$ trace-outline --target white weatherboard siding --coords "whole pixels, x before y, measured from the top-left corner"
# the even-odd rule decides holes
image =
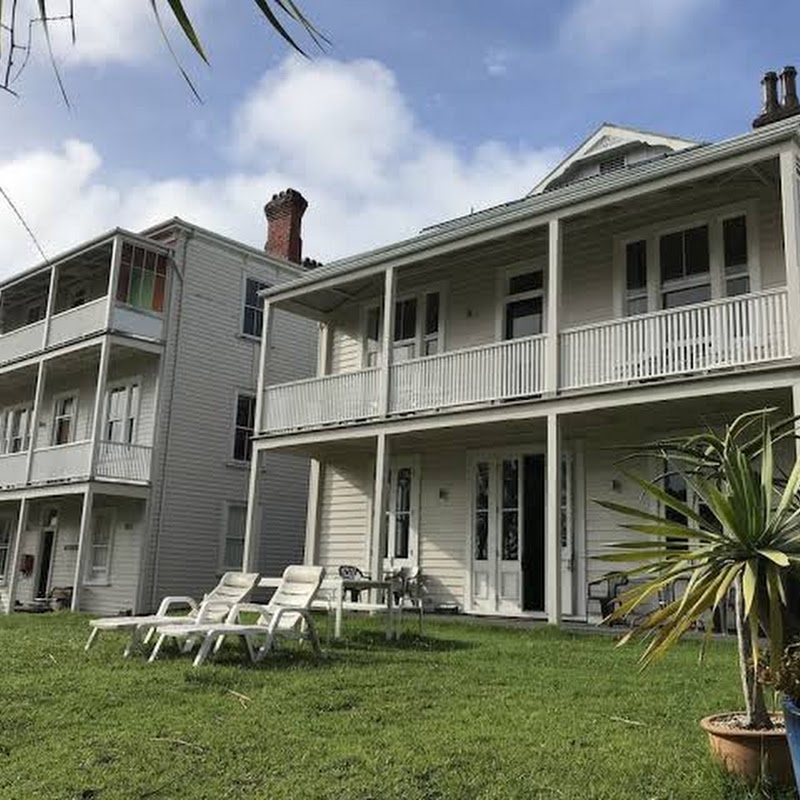
[[[142,604],[150,607],[164,594],[194,594],[216,584],[220,570],[225,509],[229,503],[246,503],[249,466],[233,463],[235,404],[237,391],[255,395],[258,374],[260,343],[242,335],[242,298],[246,276],[271,283],[287,279],[268,260],[249,256],[199,233],[189,238],[184,257],[182,241],[176,248],[176,260],[184,279],[173,281],[173,307],[180,303],[180,319],[174,313],[168,322],[168,350],[161,382],[159,445],[156,453],[147,577]],[[291,560],[300,560],[304,538],[307,462],[276,455],[265,475],[262,498],[265,569],[279,571]],[[315,375],[317,324],[280,312],[275,315],[267,383],[283,382]]]

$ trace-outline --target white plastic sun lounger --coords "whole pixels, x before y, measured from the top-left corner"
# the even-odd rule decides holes
[[[244,639],[252,662],[260,662],[273,648],[278,637],[310,641],[315,653],[320,654],[319,642],[310,609],[312,601],[320,586],[324,572],[323,567],[303,566],[290,566],[284,571],[281,583],[275,592],[268,605],[241,603],[232,608],[225,622],[215,622],[158,626],[159,638],[150,656],[150,662],[154,661],[166,639],[173,638],[191,645],[198,640],[202,642],[194,661],[195,668],[204,662],[213,649],[218,650],[225,636],[238,636]],[[259,616],[255,623],[243,625],[240,621],[242,612],[257,612]]]
[[[90,620],[91,632],[84,649],[88,651],[101,631],[111,631],[130,630],[131,639],[123,653],[126,658],[142,643],[148,643],[157,626],[203,622],[224,621],[232,607],[246,599],[257,584],[259,574],[253,573],[227,572],[222,576],[218,585],[199,602],[189,596],[173,596],[164,598],[155,614],[138,616],[117,616]],[[189,610],[182,615],[171,615],[172,610],[182,607]]]

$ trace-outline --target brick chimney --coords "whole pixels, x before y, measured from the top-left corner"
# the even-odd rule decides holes
[[[792,66],[785,66],[779,77],[774,71],[767,72],[762,80],[763,94],[763,107],[761,113],[753,122],[753,128],[758,128],[780,120],[800,114],[800,103],[797,95],[796,80],[797,70]],[[780,79],[781,99],[778,98],[778,83]]]
[[[302,262],[301,222],[308,205],[304,197],[296,190],[290,188],[273,196],[264,209],[267,220],[267,241],[264,247],[268,254],[280,258],[299,264]]]

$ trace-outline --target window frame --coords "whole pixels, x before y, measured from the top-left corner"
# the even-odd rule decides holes
[[[238,388],[234,390],[233,396],[232,435],[230,440],[232,443],[229,460],[233,464],[240,466],[247,465],[252,462],[252,438],[255,434],[256,420],[255,415],[256,409],[257,391],[253,389]],[[238,424],[238,407],[239,399],[244,396],[251,398],[253,402],[253,426],[250,444],[250,457],[243,460],[236,458],[236,437],[240,427]]]
[[[421,457],[417,454],[391,458],[387,477],[386,535],[385,548],[382,554],[383,571],[390,571],[399,567],[412,568],[419,565],[420,557],[420,532],[419,528],[421,497]],[[407,512],[409,523],[408,546],[408,557],[399,557],[394,555],[396,548],[396,521],[397,473],[403,469],[410,469],[411,479],[409,491],[409,508]]]
[[[414,345],[414,356],[411,360],[433,357],[446,351],[446,311],[447,305],[446,282],[437,282],[395,294],[395,309],[393,313],[391,344],[394,352],[394,347]],[[382,298],[373,298],[361,304],[360,317],[361,345],[361,369],[380,366],[382,362],[382,325],[383,303]],[[394,340],[395,316],[398,303],[410,300],[415,299],[417,304],[415,334],[414,339]],[[438,330],[436,334],[425,334],[427,296],[438,293],[439,297]],[[378,339],[376,347],[372,347],[368,338],[368,325],[370,310],[378,309]],[[424,354],[425,347],[428,342],[438,338],[438,352],[430,355]],[[369,364],[371,354],[375,354],[375,363]],[[391,363],[399,363],[393,358]]]
[[[170,255],[151,249],[136,242],[130,241],[123,238],[121,243],[120,254],[120,268],[116,280],[117,285],[113,288],[115,305],[130,309],[136,312],[153,316],[162,319],[166,313],[170,289]],[[153,290],[151,294],[151,299],[155,298],[156,294],[155,289],[158,276],[158,263],[160,258],[164,259],[164,277],[162,304],[161,311],[151,307],[138,305],[130,301],[134,263],[134,258],[133,254],[136,249],[142,250],[145,255],[140,270],[145,271],[146,257],[147,253],[153,253],[156,260],[154,270]],[[131,258],[127,279],[127,285],[124,299],[120,298],[122,274],[123,276],[122,249],[126,246],[132,247]]]
[[[114,544],[117,522],[117,511],[112,507],[93,508],[91,522],[91,530],[89,540],[89,549],[83,584],[90,586],[111,586],[111,576]],[[108,543],[104,546],[107,551],[106,563],[103,573],[94,573],[94,554],[97,547],[94,539],[97,528],[97,518],[107,518],[109,526],[109,534]]]
[[[0,436],[0,454],[5,455],[14,455],[28,452],[33,444],[33,432],[31,428],[33,409],[33,402],[29,403],[22,403],[10,406],[4,409],[3,415],[2,436]],[[22,447],[18,450],[12,450],[9,448],[10,440],[10,424],[13,414],[22,410],[27,411],[25,433],[22,437]]]
[[[760,236],[760,204],[756,198],[743,201],[668,220],[625,232],[614,237],[614,313],[616,319],[626,318],[627,291],[626,252],[627,245],[643,240],[646,244],[647,274],[647,311],[641,314],[649,314],[666,310],[663,305],[664,291],[673,291],[709,283],[711,290],[710,302],[728,299],[726,277],[742,277],[744,272],[726,276],[724,264],[724,249],[722,225],[725,220],[743,216],[746,221],[746,228],[750,293],[761,291]],[[709,264],[709,273],[686,277],[661,284],[660,238],[669,234],[688,230],[703,225],[708,226]],[[636,297],[645,296],[643,292]]]
[[[244,556],[244,548],[246,537],[247,513],[248,505],[246,500],[225,500],[222,505],[221,526],[218,561],[218,569],[220,573],[242,569]],[[227,543],[230,537],[228,535],[229,530],[230,512],[232,508],[239,508],[243,510],[244,514],[244,528],[242,534],[242,562],[235,564],[226,564]]]
[[[257,290],[257,294],[265,289],[270,288],[275,285],[275,281],[271,279],[267,279],[250,271],[242,272],[240,301],[239,306],[239,318],[238,335],[243,338],[252,341],[261,342],[261,329],[263,329],[263,319],[264,303],[262,297],[259,307],[247,306],[247,287],[249,281],[255,282],[261,284],[261,288]],[[261,328],[258,333],[250,333],[245,330],[246,313],[249,308],[256,309],[261,315]]]
[[[109,382],[106,387],[106,393],[103,406],[103,424],[101,441],[109,443],[134,445],[138,444],[143,394],[143,381],[141,376],[135,376],[127,379]],[[123,433],[127,435],[128,423],[131,418],[131,390],[134,386],[138,388],[138,400],[135,414],[133,418],[133,424],[130,441],[125,438],[121,441],[116,441],[108,437],[108,429],[111,392],[126,389],[125,414],[123,418]]]
[[[51,419],[51,429],[49,438],[51,447],[64,446],[75,442],[78,422],[80,402],[79,395],[79,390],[74,390],[61,392],[53,395]],[[68,441],[60,443],[55,442],[58,422],[62,418],[58,414],[58,405],[60,401],[70,398],[74,400],[73,411],[71,418],[70,434]]]
[[[506,314],[509,303],[541,297],[542,301],[542,332],[531,336],[547,335],[548,264],[546,256],[538,256],[532,259],[503,266],[498,270],[497,281],[497,296],[495,314],[495,334],[497,342],[510,341],[505,337],[506,327]],[[532,272],[542,272],[542,288],[510,294],[508,290],[509,282],[515,277]]]

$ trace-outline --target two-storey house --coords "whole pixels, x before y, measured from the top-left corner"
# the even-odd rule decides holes
[[[300,259],[300,220],[307,203],[293,190],[277,195],[266,207],[269,224],[267,253],[174,218],[139,234],[116,229],[0,284],[0,609],[44,607],[53,592],[79,610],[107,614],[152,608],[163,594],[196,594],[215,584],[221,571],[241,566],[262,319],[259,291],[305,274]],[[263,464],[257,505],[263,517],[262,571],[272,572],[302,557],[308,463],[301,458],[279,455]],[[289,381],[312,369],[316,359],[316,325],[284,314],[270,343],[277,377]]]
[[[618,518],[591,502],[596,497],[637,503],[640,491],[617,471],[620,448],[684,432],[763,406],[800,414],[800,279],[798,185],[800,118],[792,68],[782,73],[783,99],[779,101],[774,72],[765,77],[766,108],[749,133],[716,143],[701,143],[604,124],[525,198],[429,228],[413,238],[345,259],[264,292],[266,320],[287,309],[322,324],[318,374],[277,386],[267,345],[256,411],[255,459],[287,452],[312,458],[305,560],[331,567],[352,563],[373,574],[401,566],[422,568],[431,604],[475,613],[586,619],[591,581],[609,570],[598,558],[606,542],[621,535]],[[258,515],[253,504],[246,534],[257,543]],[[688,487],[671,478],[666,490],[685,498]]]

